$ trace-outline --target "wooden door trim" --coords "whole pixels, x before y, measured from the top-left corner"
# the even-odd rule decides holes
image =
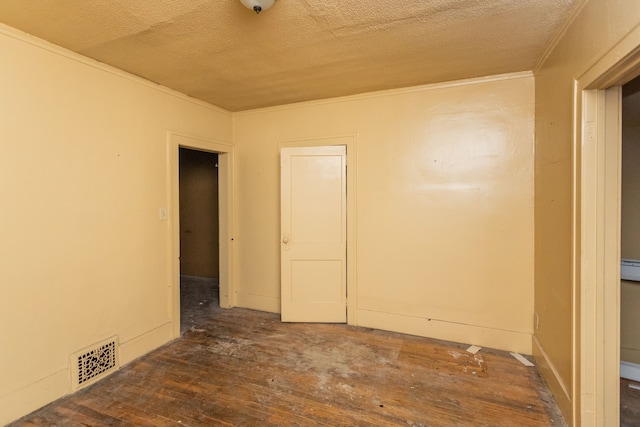
[[[347,269],[347,323],[351,325],[358,325],[357,312],[358,303],[357,298],[357,227],[356,217],[357,211],[357,146],[358,134],[348,134],[324,137],[312,137],[301,139],[281,141],[279,144],[279,149],[285,147],[303,147],[326,146],[342,145],[346,146],[347,178],[347,257],[346,263]]]
[[[233,145],[222,142],[209,140],[173,132],[167,132],[167,165],[169,212],[169,234],[171,241],[167,265],[170,270],[170,313],[172,321],[173,338],[180,337],[180,274],[179,195],[179,148],[186,148],[215,153],[219,154],[218,158],[219,242],[219,281],[220,307],[229,308],[235,306],[235,284],[233,232],[233,164]]]

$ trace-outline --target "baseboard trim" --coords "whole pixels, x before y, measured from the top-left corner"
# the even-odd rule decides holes
[[[559,373],[535,335],[532,339],[533,354],[543,378],[547,385],[568,425],[572,425],[572,415],[573,413],[571,396],[568,388],[560,376]]]
[[[0,425],[5,425],[22,417],[50,403],[55,400],[68,394],[70,390],[70,378],[69,369],[65,368],[47,377],[28,385],[21,389],[4,396],[0,397]]]
[[[630,363],[632,362],[620,361],[620,374],[621,378],[623,378],[638,382],[640,382],[640,364]]]
[[[280,299],[278,298],[264,296],[260,295],[237,292],[235,296],[235,306],[244,308],[273,313],[281,313],[281,308]]]
[[[134,338],[120,344],[119,354],[120,358],[120,365],[122,366],[154,350],[172,340],[172,332],[173,322],[168,322],[159,326],[154,329]]]
[[[367,327],[450,341],[464,343],[527,354],[531,355],[531,334],[502,330],[425,318],[360,309],[357,312],[359,326]]]
[[[0,426],[16,420],[70,393],[71,389],[69,366],[47,377],[28,385],[21,389],[0,397]],[[121,366],[126,364],[146,354],[172,340],[172,322],[167,322],[141,335],[120,344],[119,353]]]

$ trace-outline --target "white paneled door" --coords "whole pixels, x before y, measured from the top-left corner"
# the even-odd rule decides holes
[[[346,322],[346,146],[321,146],[317,147],[282,147],[281,152],[281,308],[282,322]]]

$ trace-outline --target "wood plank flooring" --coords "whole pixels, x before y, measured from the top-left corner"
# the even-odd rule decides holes
[[[96,384],[57,401],[16,422],[12,426],[140,425],[149,426],[430,426],[561,426],[565,425],[536,368],[526,367],[503,351],[483,349],[475,356],[466,352],[466,345],[337,324],[283,324],[278,315],[241,309],[221,310],[209,287],[194,280],[189,294],[183,294],[183,301],[192,305],[182,311],[184,332],[181,338],[133,362]]]
[[[640,426],[640,389],[634,388],[630,388],[629,385],[632,385],[636,387],[640,387],[640,383],[621,378],[620,387],[620,398],[621,406],[620,427],[636,427]]]

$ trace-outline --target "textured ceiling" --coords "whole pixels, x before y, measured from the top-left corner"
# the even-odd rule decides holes
[[[520,71],[531,70],[579,0],[277,0],[272,8],[258,15],[243,6],[239,0],[1,0],[0,5],[0,22],[194,97],[233,111],[430,83]]]

